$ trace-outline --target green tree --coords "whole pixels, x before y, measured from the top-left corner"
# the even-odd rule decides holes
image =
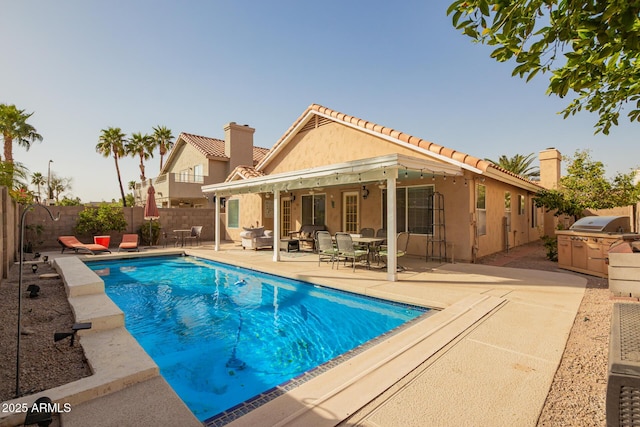
[[[171,130],[164,126],[157,126],[153,128],[154,132],[152,136],[157,147],[158,147],[160,156],[160,170],[162,170],[163,164],[163,159],[166,153],[173,147],[174,143],[173,139],[174,137]]]
[[[640,3],[636,1],[602,1],[514,0],[510,1],[494,0],[456,0],[448,9],[447,14],[452,15],[453,25],[474,40],[495,47],[490,56],[501,62],[515,58],[516,65],[512,74],[527,78],[527,82],[538,73],[551,72],[548,94],[554,94],[564,99],[571,91],[574,98],[563,111],[565,118],[582,110],[598,113],[599,119],[595,126],[597,132],[609,133],[611,125],[617,125],[621,109],[628,105],[631,110],[628,114],[630,121],[640,121],[640,86],[638,58],[640,51]]]
[[[140,170],[140,177],[141,181],[146,181],[144,161],[154,156],[153,155],[153,151],[155,148],[155,144],[153,139],[149,134],[134,133],[124,147],[127,154],[133,157],[139,156],[140,162],[139,166]]]
[[[51,191],[52,197],[56,200],[56,204],[59,204],[60,198],[61,193],[68,191],[72,189],[72,178],[61,177],[56,174],[52,173],[50,180]]]
[[[640,185],[633,185],[634,172],[624,174],[618,173],[612,180],[606,179],[604,164],[599,161],[592,161],[588,150],[578,150],[570,161],[567,171],[567,175],[562,177],[560,181],[560,188],[556,190],[543,190],[537,193],[535,200],[536,204],[549,210],[557,210],[556,215],[566,214],[577,218],[581,217],[585,209],[604,209],[622,206],[635,205],[640,199]]]
[[[134,194],[136,186],[136,180],[132,180],[128,182],[128,189],[132,191],[132,192],[127,194],[126,197],[128,202],[130,206],[135,206],[135,196]]]
[[[41,199],[41,186],[45,185],[46,184],[46,180],[42,173],[36,172],[34,172],[31,177],[31,184],[36,186],[37,190],[37,196],[39,202]]]
[[[80,199],[79,197],[73,198],[65,196],[60,201],[58,204],[60,206],[79,206],[82,204]]]
[[[123,206],[126,207],[126,201],[119,165],[119,159],[125,155],[125,151],[126,135],[122,132],[120,128],[109,127],[109,128],[101,130],[101,134],[99,138],[99,142],[96,146],[96,151],[105,157],[113,156],[115,164],[122,200]]]
[[[25,110],[20,110],[14,105],[0,104],[0,132],[2,135],[4,143],[4,161],[10,164],[14,164],[13,153],[13,142],[16,141],[19,145],[24,147],[28,151],[32,143],[43,139],[41,135],[37,133],[36,129],[26,121],[34,114],[32,113],[25,113]]]
[[[535,154],[533,153],[525,156],[517,154],[510,158],[505,155],[501,155],[497,162],[490,159],[485,159],[513,173],[530,179],[535,178],[540,176],[539,168],[536,166],[532,166],[532,164],[536,159]]]
[[[24,186],[28,176],[28,171],[25,166],[20,163],[11,164],[8,162],[0,161],[0,185],[5,186],[10,189],[16,189]]]

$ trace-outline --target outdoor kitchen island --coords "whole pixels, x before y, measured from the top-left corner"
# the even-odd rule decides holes
[[[561,268],[604,278],[608,278],[608,266],[607,262],[609,249],[615,244],[622,241],[630,242],[640,240],[640,234],[630,232],[630,218],[623,216],[588,216],[577,221],[567,230],[557,230],[556,234],[558,241],[558,266]]]

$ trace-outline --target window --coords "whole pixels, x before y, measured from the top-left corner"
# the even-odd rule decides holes
[[[396,189],[396,210],[397,232],[407,231],[414,234],[433,234],[433,200],[434,186],[420,186],[418,187],[401,187]],[[387,220],[386,211],[387,207],[386,190],[383,190],[382,204],[383,212],[383,228],[387,229]]]
[[[226,204],[227,216],[227,228],[239,228],[239,199],[230,199],[232,200],[227,200]]]
[[[525,215],[525,197],[522,195],[518,195],[518,215]]]
[[[326,215],[326,210],[325,195],[323,194],[317,195],[314,194],[310,195],[302,195],[302,225],[325,225]]]
[[[193,182],[198,183],[202,183],[204,182],[203,171],[203,164],[199,164],[194,166],[193,171],[194,176],[193,177]]]
[[[186,169],[179,172],[178,182],[189,182],[189,171],[190,170]]]
[[[531,199],[531,228],[536,228],[538,224],[537,209],[537,207],[533,199]]]
[[[511,194],[508,190],[504,195],[504,204],[505,212],[511,212]]]
[[[476,218],[477,231],[478,235],[486,235],[486,186],[482,184],[476,184],[476,212],[477,220]]]

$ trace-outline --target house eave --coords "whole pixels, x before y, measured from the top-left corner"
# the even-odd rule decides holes
[[[453,176],[462,176],[462,170],[459,166],[398,154],[388,155],[305,169],[292,171],[235,181],[202,186],[202,193],[213,193],[222,197],[237,194],[283,191],[363,183],[384,180],[390,178],[398,178],[400,171],[419,171],[430,174]]]

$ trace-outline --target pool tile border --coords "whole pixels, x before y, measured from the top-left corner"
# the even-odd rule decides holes
[[[242,402],[203,421],[204,427],[221,427],[226,425],[280,396],[281,396],[305,383],[334,368],[344,362],[374,347],[382,341],[410,327],[414,324],[434,314],[438,310],[431,309],[421,315],[354,348],[343,354],[336,357],[293,378],[267,390]],[[410,304],[395,303],[410,307],[417,307]]]

